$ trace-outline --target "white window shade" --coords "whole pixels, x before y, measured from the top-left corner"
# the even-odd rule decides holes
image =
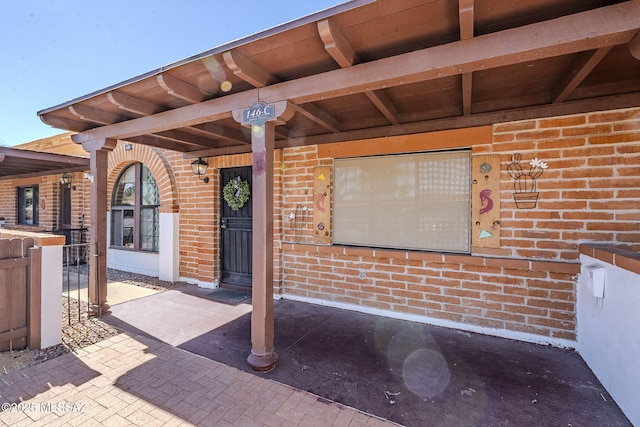
[[[470,153],[466,151],[457,151],[342,159],[335,159],[333,219],[334,243],[351,245],[456,252],[470,252]]]

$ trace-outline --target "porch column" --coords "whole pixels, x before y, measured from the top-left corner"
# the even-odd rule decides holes
[[[107,262],[106,258],[107,238],[107,228],[106,213],[108,209],[107,179],[108,155],[115,147],[118,141],[111,139],[102,139],[83,143],[83,148],[90,153],[90,174],[87,178],[91,181],[90,220],[90,239],[91,245],[89,267],[89,298],[93,315],[100,316],[110,310],[107,301]]]
[[[273,276],[273,197],[275,126],[283,123],[292,116],[293,110],[286,100],[275,104],[266,104],[259,102],[244,110],[233,111],[234,118],[240,123],[251,126],[252,150],[252,246],[252,304],[251,333],[252,349],[247,361],[253,370],[262,372],[271,370],[276,364],[277,356],[274,350]]]

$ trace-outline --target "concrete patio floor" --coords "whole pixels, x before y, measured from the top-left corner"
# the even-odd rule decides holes
[[[630,426],[630,423],[578,354],[572,351],[525,343],[288,300],[275,301],[275,346],[279,359],[274,370],[261,374],[253,374],[245,361],[250,349],[250,301],[233,306],[212,301],[204,296],[212,290],[188,286],[113,306],[112,313],[102,320],[136,335],[149,337],[259,377],[277,382],[406,426]]]

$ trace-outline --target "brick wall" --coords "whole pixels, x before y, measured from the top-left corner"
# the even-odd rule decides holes
[[[282,236],[283,260],[282,293],[296,297],[383,311],[402,316],[418,316],[435,323],[460,325],[469,329],[493,330],[498,335],[539,336],[542,341],[566,342],[575,340],[575,297],[580,242],[616,243],[638,252],[640,247],[640,109],[624,110],[502,124],[492,127],[488,140],[467,133],[465,143],[455,130],[434,138],[430,135],[415,136],[413,142],[384,140],[298,148],[284,150],[283,209],[284,232]],[[331,164],[334,157],[399,152],[393,147],[402,146],[406,152],[466,146],[475,154],[498,154],[501,162],[501,248],[473,248],[471,255],[459,255],[315,245],[308,225],[296,224],[297,230],[287,224],[288,214],[303,204],[312,216],[313,166]],[[538,179],[538,200],[535,209],[518,209],[513,197],[514,181],[506,170],[516,152],[521,154],[523,169],[536,157],[549,165]]]
[[[613,243],[636,252],[640,250],[640,108],[516,122],[474,129],[439,132],[393,138],[276,150],[274,169],[274,293],[389,314],[502,334],[537,336],[541,339],[575,341],[575,292],[580,243]],[[313,214],[313,167],[333,165],[334,158],[456,148],[470,148],[473,154],[495,154],[501,158],[501,244],[499,248],[474,248],[469,256],[315,244],[311,226]],[[161,212],[180,212],[180,277],[211,283],[219,276],[220,238],[220,168],[251,165],[251,154],[209,157],[208,184],[191,174],[190,161],[180,153],[135,145],[127,152],[121,142],[109,157],[109,190],[124,167],[138,160],[151,169],[161,190]],[[521,155],[524,168],[535,157],[549,164],[537,181],[539,197],[534,209],[518,209],[513,198],[514,181],[506,170],[516,152]],[[73,221],[83,212],[89,225],[89,184],[78,172],[74,174]],[[0,213],[8,222],[15,221],[15,182],[2,180]],[[40,189],[48,201],[55,199],[54,176]],[[55,213],[55,204],[46,210]]]
[[[0,181],[0,195],[2,202],[0,206],[0,216],[5,218],[5,228],[27,231],[52,231],[59,228],[60,206],[60,190],[59,175],[53,175],[51,176]],[[38,192],[39,196],[38,207],[38,225],[25,225],[17,224],[17,188],[23,186],[29,186],[31,185],[38,185]],[[72,204],[80,200],[82,196],[72,194]]]
[[[59,228],[60,214],[60,173],[48,176],[5,180],[0,181],[0,217],[5,217],[5,227],[29,231],[51,231]],[[83,218],[85,227],[90,224],[90,184],[84,177],[82,172],[74,172],[72,176],[72,185],[76,187],[71,193],[71,227],[76,228],[81,227]],[[17,187],[38,184],[39,194],[39,224],[35,226],[17,225]],[[65,133],[55,136],[34,141],[16,146],[16,148],[70,155],[87,155],[81,145],[74,144],[71,139],[71,133]]]
[[[184,159],[181,153],[133,144],[130,151],[125,151],[123,142],[119,142],[117,146],[109,156],[108,179],[109,196],[116,180],[124,168],[135,162],[141,162],[150,169],[159,187],[161,203],[159,212],[179,213],[179,250],[180,256],[179,269],[181,278],[211,284],[220,277],[220,169],[233,167],[248,166],[252,164],[252,154],[245,154],[205,158],[209,165],[206,175],[210,181],[206,183],[193,174],[190,164],[194,159]],[[274,168],[274,207],[275,217],[274,228],[276,235],[282,228],[280,216],[282,198],[280,194],[281,183],[280,150],[276,155],[277,164]],[[274,243],[275,259],[279,260],[280,243]],[[276,264],[274,274],[278,282],[281,274],[280,267]]]

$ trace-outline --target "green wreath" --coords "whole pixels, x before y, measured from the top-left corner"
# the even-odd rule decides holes
[[[223,197],[232,210],[237,211],[244,206],[250,197],[250,187],[247,181],[242,179],[239,176],[231,180],[223,187]]]

